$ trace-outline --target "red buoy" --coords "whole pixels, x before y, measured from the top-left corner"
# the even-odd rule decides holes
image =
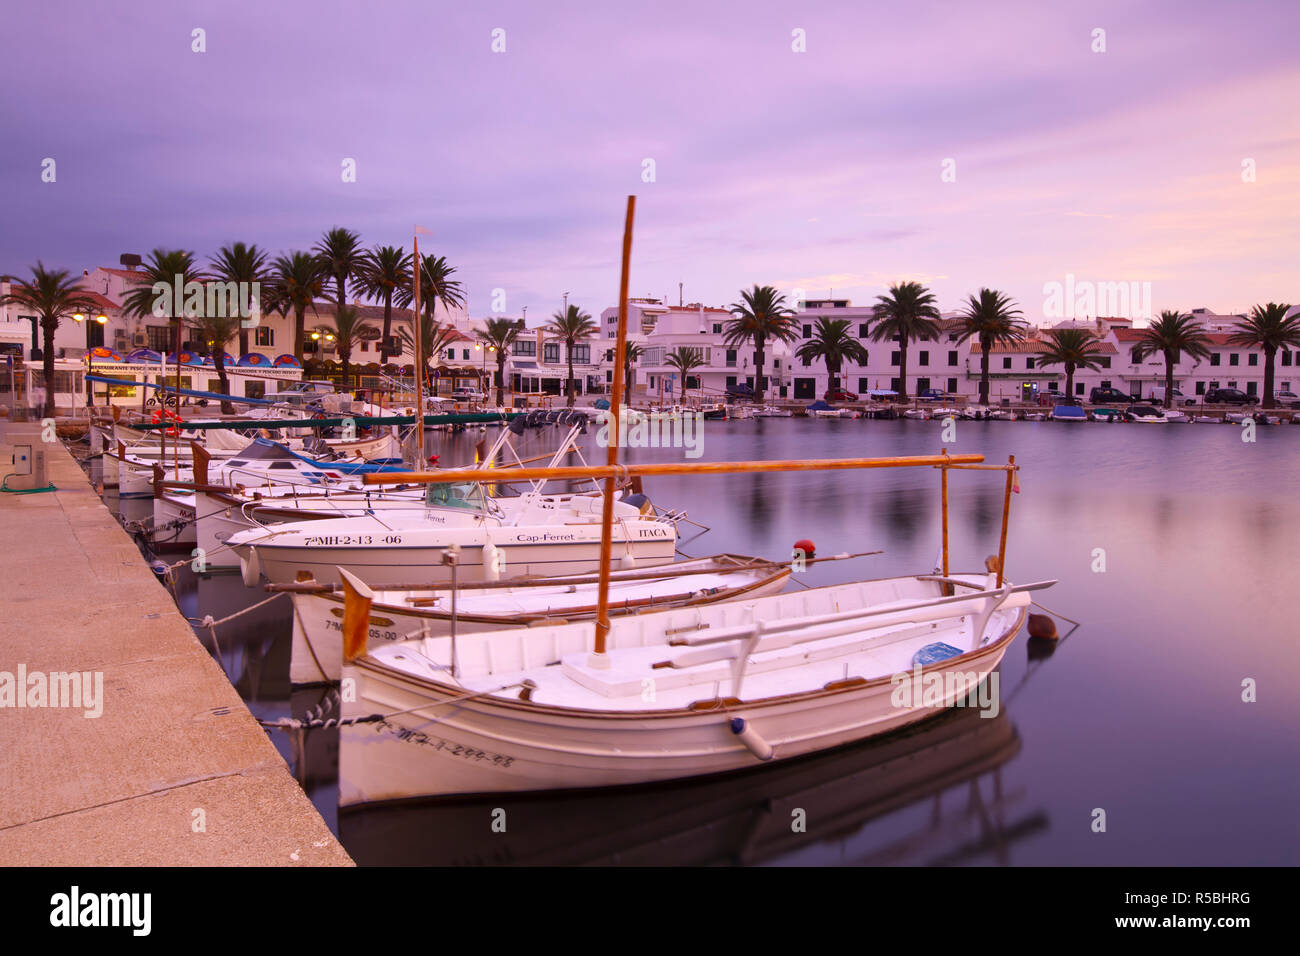
[[[794,544],[794,550],[803,552],[804,557],[811,557],[815,556],[815,546],[814,542],[808,539],[801,539]]]

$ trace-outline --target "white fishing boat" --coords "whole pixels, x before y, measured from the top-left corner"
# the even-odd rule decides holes
[[[368,640],[375,646],[419,637],[451,634],[453,626],[457,635],[532,626],[547,622],[590,620],[596,615],[598,577],[590,575],[567,578],[541,578],[481,584],[457,589],[377,590],[368,615]],[[791,573],[789,564],[725,554],[673,563],[655,568],[611,572],[609,602],[611,614],[620,615],[715,603],[776,593],[784,587]],[[342,623],[345,612],[344,588],[296,582],[271,589],[290,591],[293,603],[293,647],[290,668],[291,682],[300,684],[339,680],[342,664]]]
[[[754,417],[765,418],[788,418],[793,417],[793,412],[789,409],[779,407],[770,405],[766,405],[755,409],[754,413]]]
[[[458,513],[449,497],[448,507],[289,523],[241,532],[225,541],[239,559],[247,584],[256,584],[259,571],[274,583],[290,582],[307,573],[320,583],[339,583],[338,567],[345,568],[376,588],[423,579],[432,585],[450,581],[451,570],[443,554],[453,544],[461,550],[458,565],[461,582],[488,580],[492,567],[500,567],[502,577],[588,572],[596,567],[600,556],[602,503],[598,498],[576,495],[554,507],[540,497],[528,499],[509,515],[495,501],[474,490],[448,490],[466,505]],[[637,505],[615,501],[614,551],[623,566],[644,566],[670,562],[675,556],[676,526],[669,520],[642,511]]]
[[[997,587],[992,575],[959,575],[955,595],[933,577],[903,577],[828,587],[722,604],[619,618],[611,622],[604,666],[591,654],[592,625],[579,623],[465,634],[452,643],[450,637],[432,637],[378,646],[346,669],[356,680],[356,705],[345,705],[345,717],[381,716],[377,721],[343,728],[340,805],[422,796],[618,786],[735,771],[815,752],[908,726],[965,700],[995,669],[1024,621],[1032,592],[1049,584]]]
[[[929,420],[931,417],[931,410],[926,408],[911,408],[904,411],[901,415],[905,418],[915,420]]]
[[[986,417],[989,410],[987,406],[978,404],[972,404],[964,407],[960,412],[961,418],[969,420],[982,419]]]

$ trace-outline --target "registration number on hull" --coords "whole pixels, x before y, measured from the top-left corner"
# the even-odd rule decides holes
[[[303,543],[305,547],[336,546],[363,546],[378,543],[389,545],[400,545],[402,541],[402,535],[398,534],[376,536],[372,535],[328,535],[304,536]]]

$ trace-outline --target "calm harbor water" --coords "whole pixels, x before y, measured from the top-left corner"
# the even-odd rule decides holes
[[[271,734],[317,807],[359,863],[894,864],[1244,865],[1300,863],[1300,824],[1294,810],[1300,783],[1300,657],[1294,577],[1300,562],[1300,427],[1261,427],[1253,444],[1234,426],[958,422],[956,444],[943,446],[937,422],[771,419],[705,424],[703,461],[976,452],[997,463],[1016,455],[1022,491],[1012,499],[1007,568],[1013,581],[1060,580],[1040,600],[1082,625],[1046,655],[1020,636],[1000,667],[1002,712],[992,720],[961,710],[902,735],[728,779],[608,795],[510,797],[337,813],[337,731]],[[646,493],[660,506],[683,510],[710,530],[683,525],[680,550],[695,557],[724,551],[785,558],[797,539],[812,538],[820,555],[882,549],[882,555],[810,568],[801,578],[810,585],[931,571],[940,542],[938,474],[929,469],[805,474],[733,475],[647,482]],[[283,597],[218,629],[221,662],[257,717],[305,716],[327,697],[323,689],[290,691],[290,611]],[[1003,474],[954,471],[950,481],[952,569],[976,569],[997,549]],[[266,596],[243,586],[237,573],[196,576],[183,569],[177,578],[180,607],[188,616],[221,618]],[[435,438],[444,466],[470,460],[478,433]],[[526,435],[521,454],[545,452],[559,436],[552,430]],[[680,449],[632,449],[630,460],[677,460]],[[124,501],[124,519],[148,514],[149,502]],[[604,460],[592,428],[587,437],[588,461]],[[1257,703],[1241,701],[1245,679],[1257,681]],[[491,829],[497,808],[507,811],[507,832]],[[1106,811],[1106,833],[1092,831],[1096,808]]]

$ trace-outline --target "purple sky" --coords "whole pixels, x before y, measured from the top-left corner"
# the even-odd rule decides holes
[[[693,3],[145,2],[110,4],[44,2],[6,11],[0,174],[0,272],[23,273],[37,259],[72,270],[117,263],[120,252],[184,245],[205,258],[226,241],[253,241],[275,252],[308,247],[332,224],[357,229],[366,243],[409,244],[415,222],[434,230],[421,244],[458,265],[475,316],[489,313],[491,289],[505,287],[510,315],[528,305],[530,326],[559,308],[562,295],[594,313],[616,301],[624,196],[638,194],[632,294],[678,297],[724,306],[755,282],[869,303],[892,281],[912,277],[930,284],[947,310],[985,284],[1011,292],[1033,322],[1042,319],[1043,284],[1072,272],[1078,279],[1151,281],[1154,308],[1239,310],[1265,300],[1300,301],[1300,61],[1295,48],[1300,3],[1276,3],[920,4]],[[207,53],[191,53],[191,29],[206,29]],[[40,182],[43,158],[57,160],[57,183]],[[340,181],[343,158],[356,158],[357,183]],[[506,30],[507,53],[490,52],[494,27]],[[655,159],[657,182],[641,183],[641,161]],[[793,29],[806,30],[807,53],[791,52]],[[941,162],[955,159],[957,182],[940,182]],[[1257,182],[1242,183],[1242,159],[1255,159]],[[1091,52],[1095,27],[1105,28],[1107,53]]]

